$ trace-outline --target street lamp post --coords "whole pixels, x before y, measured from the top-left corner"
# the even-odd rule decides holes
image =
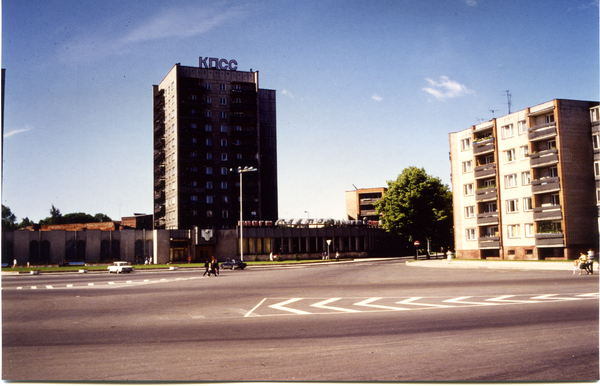
[[[257,171],[258,168],[245,166],[244,168],[240,167],[237,168],[240,178],[240,182],[239,180],[240,186],[240,259],[243,263],[243,208],[242,177],[243,173]]]
[[[326,240],[327,244],[327,259],[329,259],[330,248],[329,250],[329,248],[332,240],[330,239],[328,239]]]

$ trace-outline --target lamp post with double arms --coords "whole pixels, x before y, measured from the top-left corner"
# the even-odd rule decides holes
[[[238,171],[240,179],[239,183],[240,185],[240,228],[240,259],[243,263],[243,205],[243,198],[242,179],[243,173],[257,171],[257,168],[247,166],[243,168],[238,166],[237,172]]]

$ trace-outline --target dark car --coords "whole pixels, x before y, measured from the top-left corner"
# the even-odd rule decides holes
[[[241,269],[243,270],[247,265],[246,263],[236,259],[227,259],[225,262],[221,263],[220,268],[223,269],[231,269],[229,270],[237,269]]]

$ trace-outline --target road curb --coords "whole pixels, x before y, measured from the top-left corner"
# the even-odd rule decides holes
[[[472,261],[458,260],[418,260],[414,261],[406,261],[406,265],[416,267],[441,268],[465,268],[488,269],[506,269],[529,270],[549,270],[572,271],[574,267],[572,261],[559,262],[511,261],[496,261],[476,260]],[[594,270],[598,271],[598,263],[594,262]]]

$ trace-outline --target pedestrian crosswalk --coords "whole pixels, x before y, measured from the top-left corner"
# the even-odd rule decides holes
[[[414,297],[398,298],[380,297],[358,298],[307,298],[297,297],[284,299],[280,298],[265,298],[244,315],[247,317],[259,317],[293,315],[311,315],[333,313],[392,312],[464,307],[502,306],[524,304],[539,304],[551,302],[570,301],[579,301],[599,298],[599,293],[587,293],[583,294],[556,294],[522,295],[480,296],[464,296],[447,298],[437,297]]]
[[[1,290],[35,290],[46,289],[50,290],[71,289],[96,288],[109,288],[128,287],[149,284],[163,283],[177,281],[184,281],[201,279],[201,276],[195,276],[193,277],[166,279],[151,279],[135,280],[113,281],[100,281],[74,284],[72,283],[56,284],[40,286],[36,285],[24,286],[3,286]]]

